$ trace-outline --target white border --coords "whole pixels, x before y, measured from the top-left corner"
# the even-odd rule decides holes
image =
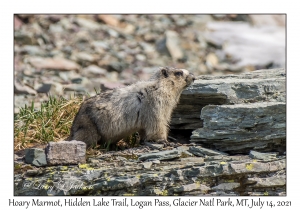
[[[1,7],[0,25],[1,29],[0,40],[1,60],[0,71],[2,76],[1,78],[0,89],[2,98],[1,109],[1,143],[0,151],[2,163],[1,168],[0,195],[0,205],[4,207],[8,207],[8,199],[29,200],[32,198],[26,197],[13,197],[13,166],[12,162],[13,156],[13,85],[13,13],[126,13],[215,13],[287,13],[287,123],[287,172],[288,176],[287,181],[287,197],[271,197],[270,200],[291,200],[293,209],[300,206],[299,191],[299,182],[296,178],[300,175],[297,153],[298,155],[299,129],[299,106],[298,99],[300,90],[298,86],[300,77],[299,58],[299,18],[298,5],[291,1],[279,1],[271,0],[263,1],[259,0],[243,1],[239,0],[229,1],[218,1],[214,0],[204,1],[193,1],[189,0],[181,1],[159,1],[155,0],[149,1],[117,1],[113,0],[105,1],[64,1],[60,0],[42,1],[33,0],[29,1],[1,1]],[[139,197],[146,201],[152,197]],[[56,198],[47,198],[43,197],[43,199],[51,200]],[[168,198],[170,201],[174,198],[170,197]],[[233,209],[230,207],[222,209]],[[159,206],[154,208],[162,209]]]

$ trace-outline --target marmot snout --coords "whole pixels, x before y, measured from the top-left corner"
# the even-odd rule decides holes
[[[141,140],[158,142],[167,141],[168,130],[172,112],[179,100],[182,91],[194,81],[195,77],[188,70],[182,69],[164,67],[156,71],[149,81],[141,81],[126,87],[107,91],[87,99],[83,102],[73,122],[70,136],[67,140],[79,140],[85,142],[88,148],[98,143],[102,144],[107,143],[114,143],[136,132],[139,133]]]

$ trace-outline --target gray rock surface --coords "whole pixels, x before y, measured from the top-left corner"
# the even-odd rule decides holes
[[[45,152],[45,150],[36,148],[25,149],[25,159],[26,163],[28,163],[37,166],[43,166],[47,165],[46,157]]]
[[[273,69],[271,70],[259,70],[249,73],[245,73],[238,75],[214,76],[199,76],[195,82],[182,93],[179,103],[172,116],[171,125],[171,129],[196,129],[203,126],[203,121],[198,119],[202,108],[207,105],[237,104],[261,102],[286,102],[286,74],[284,69]]]
[[[229,155],[223,152],[218,151],[205,148],[204,148],[200,146],[195,146],[197,147],[190,147],[189,150],[191,153],[197,156],[204,157],[208,155],[210,156],[223,155]]]
[[[255,151],[251,150],[249,154],[249,158],[250,157],[254,159],[258,159],[267,161],[271,160],[276,159],[277,153],[262,153]]]
[[[71,141],[51,142],[47,145],[46,151],[47,159],[47,163],[50,165],[77,164],[81,163],[81,164],[86,162],[86,145],[84,142],[80,141],[73,140]]]
[[[142,161],[147,160],[157,159],[160,160],[168,160],[176,158],[180,156],[180,152],[177,150],[166,150],[168,151],[157,152],[145,154],[140,156],[139,159],[140,160]]]
[[[15,169],[15,177],[14,181],[15,185],[15,196],[20,195],[87,195],[110,196],[126,196],[133,195],[142,196],[146,195],[155,196],[161,195],[196,196],[210,195],[212,196],[237,195],[241,196],[250,195],[285,195],[286,189],[286,179],[285,175],[286,163],[286,156],[279,156],[272,160],[268,161],[252,159],[248,155],[222,156],[213,156],[209,155],[205,158],[195,156],[191,157],[179,157],[171,160],[144,162],[140,163],[136,156],[154,155],[144,146],[122,151],[106,152],[96,157],[88,158],[87,164],[54,166],[42,168],[43,170],[28,168],[28,164],[24,164]],[[177,149],[162,151],[171,154],[175,151],[179,154],[178,150]],[[207,157],[214,157],[212,160]],[[23,171],[18,170],[23,167]]]
[[[195,82],[182,93],[179,103],[173,114],[171,124],[171,129],[176,129],[193,130],[190,140],[192,142],[203,143],[205,147],[214,148],[220,151],[233,154],[240,153],[249,153],[250,150],[261,151],[271,151],[284,152],[286,139],[286,74],[284,69],[273,69],[271,70],[260,70],[238,75],[214,76],[199,76]]]
[[[246,152],[250,149],[261,150],[267,150],[285,148],[286,126],[286,104],[282,102],[262,102],[258,103],[229,105],[210,105],[203,107],[200,118],[204,120],[203,128],[200,128],[194,131],[190,141],[204,143],[215,146],[216,149],[227,152]]]

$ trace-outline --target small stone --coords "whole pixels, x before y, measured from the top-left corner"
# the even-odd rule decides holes
[[[63,86],[65,91],[71,91],[82,92],[82,93],[86,92],[86,89],[83,85],[79,84],[67,84],[69,85],[65,85]]]
[[[173,59],[174,60],[179,61],[177,60],[182,60],[184,57],[184,55],[180,47],[179,42],[179,35],[174,31],[166,31],[165,36],[166,34],[166,46],[170,54]]]
[[[142,166],[146,169],[150,169],[152,165],[152,162],[145,162],[141,164],[144,165]]]
[[[23,85],[21,84],[17,81],[15,81],[14,86],[14,93],[19,94],[27,94],[36,95],[37,93],[36,91],[28,86]]]
[[[204,148],[200,146],[195,146],[197,147],[191,147],[189,148],[189,152],[190,152],[195,155],[197,156],[204,157],[206,155],[210,156],[221,155],[229,155],[226,153],[214,150]]]
[[[29,169],[31,170],[27,170],[26,175],[29,176],[35,176],[40,172],[36,169]]]
[[[88,53],[84,52],[79,52],[75,55],[77,59],[78,60],[82,62],[91,62],[95,61],[96,57]]]
[[[156,164],[160,164],[160,160],[155,159],[157,160],[152,160],[152,163]]]
[[[136,57],[137,60],[141,61],[145,61],[146,60],[146,56],[142,54],[137,54]]]
[[[95,65],[91,65],[89,66],[84,69],[83,70],[93,74],[100,75],[105,75],[107,72],[107,70],[99,67]]]
[[[52,85],[50,84],[42,84],[40,85],[36,88],[36,91],[39,93],[48,93],[50,90]]]
[[[156,144],[149,142],[145,142],[145,145],[153,149],[155,149],[159,150],[163,148],[165,146],[162,144]]]
[[[45,54],[45,53],[39,46],[33,45],[27,45],[23,46],[20,50],[21,53],[23,53],[31,55],[36,55],[40,56]]]
[[[46,151],[47,157],[47,161],[49,165],[71,164],[82,164],[86,163],[86,145],[84,142],[80,141],[73,140],[71,141],[51,142],[47,145]]]
[[[98,15],[98,18],[108,25],[116,27],[118,27],[120,23],[118,19],[113,15],[109,15],[101,14],[102,15]]]
[[[28,33],[21,32],[19,31],[15,31],[14,38],[15,41],[20,44],[27,45],[35,45],[36,43],[36,39],[34,39],[32,34]]]
[[[161,160],[169,160],[180,157],[180,153],[176,150],[168,150],[166,151],[159,152],[153,153],[149,153],[141,155],[139,158],[140,161],[156,159]]]
[[[101,85],[101,89],[106,90],[118,88],[125,87],[125,85],[119,82],[103,82]]]
[[[42,149],[35,148],[25,149],[25,162],[36,166],[43,166],[47,165],[45,151]]]
[[[218,65],[219,61],[218,62],[218,57],[213,53],[209,53],[206,58],[206,64],[208,68],[212,70],[214,68]]]
[[[35,68],[40,69],[44,69],[63,70],[77,70],[80,68],[78,64],[74,62],[67,59],[58,57],[54,58],[48,58],[36,57],[32,57],[28,59],[30,64],[34,66]]]
[[[23,23],[15,14],[14,17],[14,29],[16,30],[20,29],[23,24]]]
[[[249,154],[250,157],[254,159],[258,159],[266,161],[271,160],[272,160],[276,159],[277,153],[262,153],[251,150]]]
[[[80,17],[76,18],[76,22],[82,27],[86,28],[90,30],[97,30],[101,28],[101,25],[94,21],[89,19],[83,18],[78,18]]]

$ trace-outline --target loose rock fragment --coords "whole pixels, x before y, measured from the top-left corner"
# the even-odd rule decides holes
[[[51,165],[72,164],[77,164],[81,163],[82,164],[86,162],[86,145],[84,142],[80,141],[73,140],[71,141],[51,142],[48,145],[46,149],[47,159],[48,164]]]
[[[46,152],[42,149],[35,148],[25,149],[25,162],[31,164],[32,164],[36,166],[43,166],[47,165],[46,157],[45,153]]]

